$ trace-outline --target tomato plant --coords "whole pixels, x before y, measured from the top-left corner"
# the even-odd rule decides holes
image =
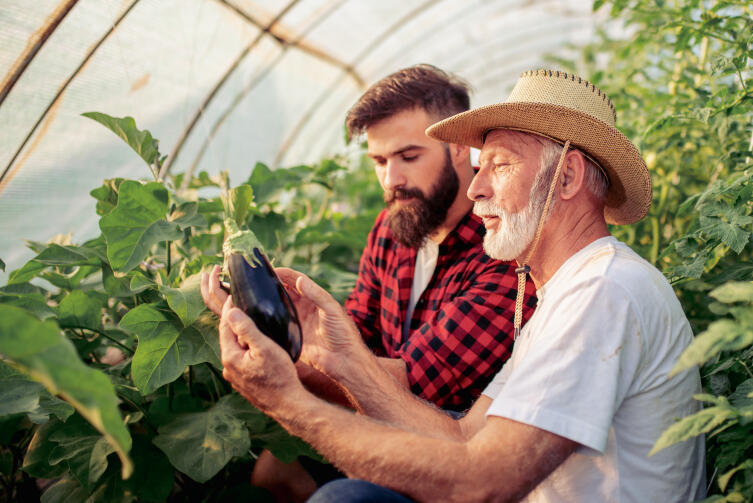
[[[672,283],[697,336],[675,367],[675,371],[694,365],[702,365],[704,393],[696,398],[708,405],[700,413],[680,421],[661,436],[655,450],[698,434],[706,434],[709,501],[753,501],[753,267],[750,241],[753,234],[753,66],[753,6],[746,0],[610,0],[595,0],[594,9],[604,8],[627,36],[611,37],[603,31],[596,42],[577,49],[573,60],[558,60],[564,67],[588,76],[614,99],[620,128],[639,146],[652,174],[655,195],[650,213],[641,223],[627,227],[615,227],[611,231],[660,268]]]

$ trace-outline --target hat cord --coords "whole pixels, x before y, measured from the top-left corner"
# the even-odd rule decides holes
[[[515,269],[518,279],[518,285],[516,297],[514,320],[514,341],[519,335],[522,322],[522,310],[526,279],[531,269],[528,264],[538,245],[542,230],[554,192],[564,161],[565,157],[571,142],[567,140],[564,145],[556,168],[554,176],[549,188],[547,197],[538,224],[534,240],[532,245],[522,265]]]

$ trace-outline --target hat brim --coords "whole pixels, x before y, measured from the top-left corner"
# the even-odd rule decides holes
[[[643,218],[650,208],[652,197],[652,182],[645,163],[638,149],[616,128],[583,112],[561,106],[541,103],[501,103],[478,108],[449,117],[429,127],[425,133],[430,137],[445,142],[472,146],[480,149],[484,145],[482,140],[486,132],[495,129],[513,129],[539,134],[563,143],[569,139],[572,146],[583,151],[605,170],[609,179],[609,184],[604,213],[607,223],[624,225],[633,223]]]

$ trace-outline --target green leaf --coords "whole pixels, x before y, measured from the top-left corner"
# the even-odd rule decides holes
[[[215,320],[208,315],[203,316],[188,329],[183,332],[185,336],[190,337],[193,345],[195,354],[192,364],[207,362],[218,369],[222,369],[218,332],[218,326]]]
[[[234,220],[238,226],[242,226],[245,220],[253,200],[253,191],[251,186],[245,184],[229,190],[227,194],[222,194],[222,200],[226,217]]]
[[[185,367],[194,362],[194,348],[190,337],[182,337],[180,327],[177,321],[164,311],[159,309],[155,304],[145,304],[137,307],[128,312],[122,319],[120,323],[121,328],[137,335],[140,340],[132,361],[131,370],[134,383],[143,395],[148,395],[160,387],[177,379],[183,372]]]
[[[325,462],[325,460],[311,447],[301,439],[291,435],[272,419],[268,418],[268,423],[262,433],[253,436],[254,443],[259,442],[267,449],[278,459],[284,463],[288,464],[294,461],[300,456],[306,456],[318,461]]]
[[[753,459],[749,459],[744,462],[736,467],[720,476],[718,482],[719,486],[722,491],[725,491],[729,482],[735,474],[741,471],[749,471],[753,470]]]
[[[180,239],[183,235],[177,224],[165,221],[169,200],[168,191],[161,184],[154,182],[143,184],[131,180],[121,183],[117,207],[101,218],[99,225],[107,243],[107,255],[114,272],[127,272],[137,266],[145,257],[151,247],[159,242]]]
[[[84,365],[72,343],[60,334],[60,328],[52,321],[41,321],[25,311],[14,306],[0,305],[0,353],[15,362],[15,367],[44,385],[47,390],[54,395],[60,395],[73,406],[98,430],[102,433],[121,459],[123,476],[128,477],[134,468],[127,454],[131,444],[131,439],[118,410],[118,400],[112,384],[104,373]]]
[[[43,320],[57,315],[54,309],[47,304],[47,300],[45,296],[39,293],[14,294],[12,293],[0,292],[0,304],[12,305],[23,309],[33,314],[37,317]]]
[[[70,294],[66,295],[61,301],[58,308],[59,323],[61,327],[100,329],[102,325],[102,310],[104,303],[103,297],[95,292],[86,292],[79,290],[73,290]]]
[[[753,303],[753,282],[729,282],[711,291],[709,295],[721,302],[729,304],[736,302],[742,302]]]
[[[51,414],[62,420],[66,420],[74,411],[73,407],[63,401],[51,396],[42,385],[34,381],[0,361],[0,416],[4,416],[22,413],[27,415],[34,423],[43,423],[48,421]]]
[[[65,466],[60,464],[55,465],[51,465],[49,461],[52,450],[58,446],[49,437],[65,425],[61,422],[54,419],[42,425],[36,430],[28,447],[23,461],[22,470],[27,473],[36,478],[47,479],[53,479],[62,476],[67,470]]]
[[[178,288],[172,288],[165,286],[160,286],[160,292],[164,295],[167,302],[170,307],[178,316],[181,320],[184,326],[188,326],[192,324],[206,308],[200,292],[201,274],[199,273],[191,276],[184,280]]]
[[[124,180],[123,178],[106,179],[102,186],[91,191],[90,195],[98,200],[96,207],[96,213],[101,216],[106,214],[113,210],[117,204],[119,187]]]
[[[158,141],[152,137],[151,133],[147,130],[139,130],[136,125],[135,120],[131,117],[116,118],[103,113],[95,112],[90,112],[81,114],[85,117],[95,120],[112,131],[124,141],[151,167],[159,158]]]
[[[176,468],[190,477],[200,483],[206,482],[222,469],[233,457],[245,455],[250,447],[249,435],[243,420],[236,417],[233,413],[233,407],[228,407],[228,397],[224,397],[207,411],[179,416],[169,423],[159,428],[159,434],[153,441],[167,456]]]
[[[132,453],[135,469],[133,476],[126,482],[126,486],[141,500],[154,503],[165,501],[172,490],[174,482],[174,470],[165,454],[154,446],[149,440],[144,437],[139,436],[134,438]]]
[[[679,420],[664,431],[654,445],[648,455],[651,456],[657,452],[672,445],[711,431],[729,419],[735,416],[734,411],[728,407],[720,406],[713,406],[702,410],[692,415]]]
[[[41,503],[62,503],[85,502],[88,500],[89,494],[76,480],[72,479],[63,478],[48,488],[41,496]]]
[[[42,264],[50,266],[99,265],[99,260],[96,252],[90,249],[82,247],[66,245],[64,246],[53,243],[37,255],[34,260]]]
[[[685,350],[680,357],[670,373],[670,377],[695,365],[701,365],[722,351],[732,351],[741,349],[753,343],[753,332],[746,330],[737,322],[727,319],[722,319],[713,322],[708,326],[707,330],[697,336]]]
[[[207,221],[203,214],[198,213],[198,202],[191,201],[180,204],[171,214],[169,220],[184,229],[188,227],[203,228],[207,227]]]
[[[53,465],[64,462],[82,486],[88,490],[92,490],[96,483],[105,472],[108,466],[107,456],[114,451],[113,446],[86,422],[77,415],[66,422],[65,426],[50,436],[49,440],[57,444],[50,454],[49,462]]]
[[[19,269],[13,271],[9,274],[8,285],[26,283],[40,274],[47,266],[32,259]]]

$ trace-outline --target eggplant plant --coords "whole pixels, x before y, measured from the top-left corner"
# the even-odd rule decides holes
[[[286,463],[301,455],[319,457],[313,450],[246,402],[222,379],[216,317],[204,307],[199,290],[200,272],[223,261],[226,216],[240,233],[253,230],[259,246],[279,263],[304,271],[342,299],[352,287],[366,235],[382,203],[372,170],[359,154],[352,158],[328,159],[317,164],[274,170],[257,163],[247,181],[232,188],[226,175],[211,176],[204,172],[186,182],[181,174],[161,180],[163,158],[151,133],[137,128],[134,120],[95,113],[84,114],[114,131],[148,164],[154,181],[112,178],[93,190],[101,234],[77,245],[67,236],[56,236],[46,243],[27,242],[35,257],[8,275],[8,283],[0,288],[0,501],[90,502],[267,500],[270,496],[247,482],[257,454],[265,447]],[[294,359],[301,346],[294,308],[288,318],[274,318]],[[250,304],[260,311],[263,303],[257,299]]]

